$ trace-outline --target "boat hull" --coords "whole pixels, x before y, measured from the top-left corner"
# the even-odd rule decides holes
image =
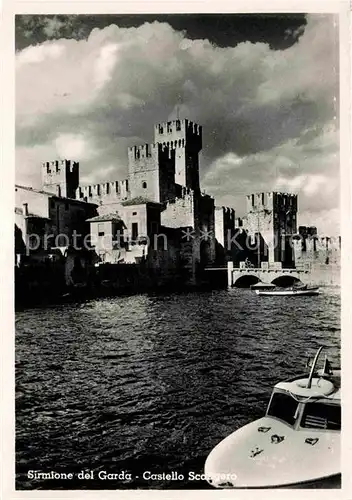
[[[216,488],[247,489],[297,488],[341,488],[340,439],[340,432],[327,432],[316,429],[305,429],[295,430],[277,419],[266,416],[239,429],[220,442],[210,453],[205,461],[204,472],[210,485]]]
[[[251,490],[266,489],[341,489],[341,474],[336,474],[331,476],[317,479],[309,481],[300,482],[296,482],[289,484],[277,484],[269,486],[257,486],[253,487],[247,486],[238,487],[234,486],[222,486],[217,488],[230,489],[228,488],[235,489]]]
[[[319,293],[319,288],[313,288],[315,289],[299,290],[255,290],[255,291],[257,295],[276,296],[311,296],[318,295]]]

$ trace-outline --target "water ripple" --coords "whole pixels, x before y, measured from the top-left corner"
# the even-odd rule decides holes
[[[340,295],[334,288],[315,298],[259,297],[246,290],[123,297],[94,300],[83,304],[61,305],[22,311],[16,314],[16,427],[17,489],[206,488],[203,482],[146,481],[141,478],[143,471],[150,470],[156,473],[176,470],[187,475],[189,471],[201,472],[207,455],[213,446],[236,428],[263,414],[273,385],[281,379],[293,375],[304,366],[306,355],[312,355],[321,344],[329,348],[334,363],[340,364]],[[47,471],[53,470],[77,473],[84,469],[93,470],[95,480],[74,479],[70,481],[31,481],[26,477],[29,469]],[[129,471],[133,474],[132,481],[120,480],[102,481],[97,478],[98,470]]]

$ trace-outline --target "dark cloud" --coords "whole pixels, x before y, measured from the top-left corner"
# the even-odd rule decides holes
[[[143,14],[118,15],[16,15],[16,48],[20,50],[29,45],[43,42],[49,39],[69,38],[80,39],[85,39],[94,28],[103,29],[112,25],[117,25],[122,28],[131,28],[140,26],[147,22],[151,23],[155,21],[169,24],[174,30],[182,32],[188,39],[207,39],[221,47],[235,46],[243,41],[258,42],[265,42],[273,49],[283,50],[295,43],[304,30],[306,19],[304,14],[234,14]]]
[[[17,122],[18,176],[33,180],[38,169],[39,154],[42,161],[60,156],[72,156],[81,162],[82,177],[87,180],[104,180],[124,177],[127,173],[127,146],[153,141],[153,125],[169,118],[189,118],[203,125],[204,136],[201,169],[202,185],[222,203],[230,203],[240,207],[239,194],[275,188],[300,191],[301,206],[306,210],[315,206],[314,196],[318,189],[331,197],[336,206],[338,187],[332,184],[338,163],[338,140],[336,116],[338,97],[338,49],[333,16],[313,15],[298,32],[298,26],[290,28],[298,43],[281,50],[274,50],[269,43],[242,42],[234,46],[220,47],[205,39],[192,39],[169,24],[157,22],[128,27],[111,25],[103,29],[95,28],[83,38],[73,36],[26,47],[17,53]],[[41,25],[47,36],[62,35],[67,27],[58,15]],[[28,28],[34,30],[33,19]],[[77,23],[76,35],[82,27]],[[71,22],[78,23],[74,15]],[[50,154],[51,158],[41,156]]]

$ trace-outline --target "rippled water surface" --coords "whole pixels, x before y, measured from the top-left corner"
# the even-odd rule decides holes
[[[325,345],[333,362],[339,365],[340,329],[340,290],[326,288],[319,297],[259,297],[248,290],[236,289],[229,291],[201,292],[167,295],[144,295],[93,300],[82,304],[68,304],[16,312],[16,437],[17,489],[67,489],[166,488],[207,488],[205,482],[188,480],[189,472],[202,473],[206,456],[216,444],[239,426],[263,415],[274,383],[303,370],[307,355],[314,355],[317,347]],[[74,473],[72,480],[34,480],[27,477],[28,470]],[[143,471],[158,473],[174,471],[184,475],[184,481],[166,480],[143,480]],[[132,479],[98,480],[99,471],[132,473]],[[92,471],[93,479],[78,479],[79,471]]]

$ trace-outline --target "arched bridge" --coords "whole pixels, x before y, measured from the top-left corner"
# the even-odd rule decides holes
[[[304,278],[308,276],[308,271],[298,271],[294,269],[262,270],[264,269],[241,269],[235,268],[230,275],[231,281],[229,282],[229,286],[242,287],[248,287],[259,282],[271,283],[280,286],[289,286],[296,282],[304,282]]]
[[[208,271],[215,270],[219,270],[227,271],[228,283],[228,287],[236,287],[249,288],[250,286],[259,282],[270,283],[280,286],[290,286],[297,282],[308,283],[310,274],[308,269],[280,268],[275,269],[271,268],[270,269],[258,268],[235,268],[231,262],[229,262],[227,268],[207,268]]]

